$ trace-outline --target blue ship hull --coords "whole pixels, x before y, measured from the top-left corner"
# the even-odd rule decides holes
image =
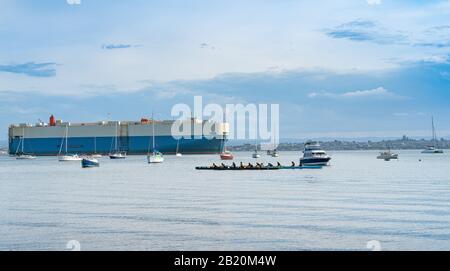
[[[148,136],[138,137],[133,137],[119,137],[118,142],[119,146],[117,150],[114,147],[114,137],[81,137],[68,138],[68,153],[72,153],[81,155],[86,154],[108,154],[117,151],[125,152],[129,155],[142,155],[147,154],[149,150],[149,146],[152,146],[152,137]],[[178,151],[184,154],[206,154],[221,153],[224,143],[224,139],[181,139],[179,142],[171,136],[158,136],[155,138],[156,144],[156,148],[161,152],[165,154],[175,154],[177,149],[177,144],[179,144]],[[39,156],[53,156],[58,155],[64,138],[27,138],[24,144],[24,153],[27,153]],[[11,155],[14,155],[20,144],[20,138],[10,138],[9,145],[9,151]]]

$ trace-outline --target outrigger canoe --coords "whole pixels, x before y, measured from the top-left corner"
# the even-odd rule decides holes
[[[261,170],[291,170],[312,169],[320,169],[323,167],[321,166],[294,166],[296,167],[288,166],[283,166],[279,167],[277,166],[269,167],[263,166],[265,167],[225,167],[220,166],[216,167],[196,167],[196,170],[206,170],[227,171],[240,171]]]

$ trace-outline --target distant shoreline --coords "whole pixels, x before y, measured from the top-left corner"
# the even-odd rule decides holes
[[[367,150],[371,150],[376,151],[389,149],[396,150],[424,150],[429,146],[433,146],[434,141],[421,139],[419,140],[411,139],[407,137],[403,137],[402,139],[395,140],[371,141],[362,142],[337,140],[331,141],[319,141],[323,149],[327,151],[344,151]],[[304,143],[280,143],[277,149],[280,151],[303,151],[304,147]],[[243,144],[241,145],[231,145],[226,148],[236,152],[241,151],[255,151],[255,145],[251,144]],[[450,140],[442,139],[437,142],[438,147],[441,149],[450,149]]]
[[[384,150],[389,148],[393,150],[423,150],[434,143],[430,140],[425,140],[423,139],[419,140],[411,139],[407,137],[403,137],[402,139],[377,141],[368,141],[364,142],[339,140],[329,141],[319,141],[323,149],[327,151],[344,151],[371,150],[375,151]],[[304,143],[280,143],[278,149],[280,151],[303,151],[304,147]],[[234,152],[250,152],[255,150],[255,145],[247,143],[246,144],[236,145],[228,144],[227,149]],[[438,147],[441,149],[450,149],[450,140],[444,139],[438,140]],[[0,153],[7,153],[9,149],[5,146],[0,147]]]

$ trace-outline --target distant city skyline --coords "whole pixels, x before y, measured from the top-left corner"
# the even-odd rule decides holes
[[[170,118],[171,107],[177,103],[191,103],[194,95],[202,95],[206,103],[280,103],[281,138],[392,138],[404,136],[431,138],[431,115],[435,118],[438,137],[450,137],[450,0],[414,1],[401,0],[275,1],[255,1],[235,2],[223,1],[73,0],[2,0],[0,6],[0,115],[1,139],[6,139],[8,125],[12,123],[36,123],[39,119],[46,121],[51,114],[71,122],[107,120],[109,112],[112,119],[138,119],[158,111],[158,118]]]

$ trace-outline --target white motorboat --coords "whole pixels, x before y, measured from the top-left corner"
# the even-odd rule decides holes
[[[318,142],[309,141],[305,143],[304,155],[303,156],[300,160],[300,164],[306,166],[327,166],[332,158],[323,150]]]
[[[441,149],[436,149],[435,147],[431,146],[427,147],[424,151],[421,152],[424,154],[442,154],[445,152]]]
[[[388,161],[393,160],[398,160],[399,155],[391,152],[390,150],[382,152],[381,152],[379,156],[377,156],[377,159]]]

